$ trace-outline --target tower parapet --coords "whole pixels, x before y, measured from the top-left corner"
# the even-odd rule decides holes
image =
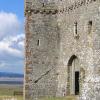
[[[39,0],[34,1],[36,0],[32,1],[31,0],[29,1],[26,0],[25,12],[27,13],[28,12],[33,12],[35,14],[39,14],[37,13],[44,14],[54,14],[58,13],[57,5],[56,4],[53,0],[43,0],[39,1]]]

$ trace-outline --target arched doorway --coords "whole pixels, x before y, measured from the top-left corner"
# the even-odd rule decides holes
[[[70,95],[79,95],[80,85],[79,81],[80,73],[79,61],[77,57],[77,56],[74,55],[70,57],[72,58],[69,59],[68,66],[68,79],[69,87],[69,91]]]

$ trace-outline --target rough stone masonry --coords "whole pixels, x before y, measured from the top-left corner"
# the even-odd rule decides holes
[[[79,96],[80,100],[100,100],[100,0],[25,0],[25,15],[26,19],[25,28],[26,32],[25,49],[25,82],[24,86],[25,93],[24,98],[25,96],[25,100],[37,100],[42,97],[49,96],[57,97],[61,97],[69,95],[75,95]]]

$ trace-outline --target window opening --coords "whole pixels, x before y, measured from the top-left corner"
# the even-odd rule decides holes
[[[75,30],[73,31],[75,31],[75,35],[77,35],[77,22],[74,23]]]
[[[89,21],[88,24],[88,32],[90,35],[92,28],[92,23],[93,25],[92,21]]]
[[[75,95],[79,95],[79,71],[76,71],[75,74]]]
[[[40,46],[40,40],[37,41],[37,46]]]

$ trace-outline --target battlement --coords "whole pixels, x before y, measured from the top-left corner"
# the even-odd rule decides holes
[[[26,14],[28,11],[28,13],[33,12],[35,14],[39,13],[44,14],[56,14],[58,12],[57,7],[55,4],[55,2],[50,2],[46,0],[40,1],[42,2],[37,1],[31,2],[33,1],[28,1],[26,0],[25,6],[26,4],[25,9]]]
[[[42,1],[36,0],[37,1],[33,0],[35,1],[30,0],[26,0],[25,3],[25,10],[26,14],[28,11],[28,13],[33,12],[35,14],[41,13],[42,14],[57,14],[59,12],[60,13],[67,12],[68,13],[81,7],[82,6],[84,6],[97,1],[98,0],[81,0],[79,1],[80,0],[76,1],[72,2],[72,1],[69,2],[68,0],[67,2],[63,1],[58,2],[60,1],[57,2],[56,0],[56,2],[52,0],[40,0]],[[61,4],[60,6],[60,3],[64,2],[62,3],[66,2],[65,3],[65,5]]]

